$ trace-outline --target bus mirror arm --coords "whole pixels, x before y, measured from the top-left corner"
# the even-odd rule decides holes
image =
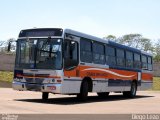
[[[11,42],[8,43],[8,47],[7,51],[10,52],[11,46]]]
[[[13,41],[9,41],[7,51],[10,52],[11,50],[11,44],[14,42],[18,42],[15,40],[11,40]]]

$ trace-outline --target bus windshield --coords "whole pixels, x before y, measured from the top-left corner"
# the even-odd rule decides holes
[[[17,48],[16,59],[16,63],[15,67],[17,68],[36,69],[61,69],[62,67],[62,39],[54,38],[34,38],[35,39],[31,38],[33,39],[19,39],[17,42]]]

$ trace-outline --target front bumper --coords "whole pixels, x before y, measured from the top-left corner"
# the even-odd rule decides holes
[[[61,84],[55,83],[57,84],[34,84],[22,82],[17,82],[13,81],[12,84],[12,86],[14,90],[25,91],[37,91],[44,92],[55,93],[60,94],[61,92]]]

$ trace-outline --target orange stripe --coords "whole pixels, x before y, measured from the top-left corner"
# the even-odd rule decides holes
[[[17,73],[17,77],[32,78],[58,78],[58,79],[62,77],[59,76],[37,76],[39,77],[33,76],[26,76],[18,74]]]
[[[134,71],[121,70],[115,69],[105,68],[101,68],[99,69],[110,70],[112,72],[114,72],[121,75],[129,76],[134,75],[134,76],[129,78],[113,75],[115,74],[106,73],[102,71],[93,70],[91,71],[84,71],[85,69],[92,68],[97,68],[95,67],[87,66],[83,66],[79,65],[77,68],[69,71],[64,70],[64,76],[69,77],[67,78],[72,77],[81,77],[83,79],[85,77],[89,77],[93,79],[99,78],[112,79],[116,79],[131,80],[137,80],[138,76],[138,72]],[[153,79],[153,75],[149,73],[142,73],[142,79],[145,80],[151,80]],[[98,69],[100,68],[98,67],[97,67]]]
[[[142,79],[146,81],[152,81],[153,79],[153,75],[149,73],[142,73]]]

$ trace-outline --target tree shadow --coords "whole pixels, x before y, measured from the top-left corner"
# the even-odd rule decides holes
[[[15,99],[15,101],[31,102],[35,103],[50,104],[65,105],[83,104],[89,103],[100,102],[108,102],[117,101],[124,100],[135,99],[139,99],[151,97],[155,97],[154,96],[138,95],[134,98],[127,98],[122,95],[110,95],[106,98],[101,98],[97,96],[88,96],[88,99],[85,101],[81,101],[77,99],[77,98],[73,96],[74,97],[70,97],[56,98],[49,98],[49,99],[45,101],[41,99]]]

